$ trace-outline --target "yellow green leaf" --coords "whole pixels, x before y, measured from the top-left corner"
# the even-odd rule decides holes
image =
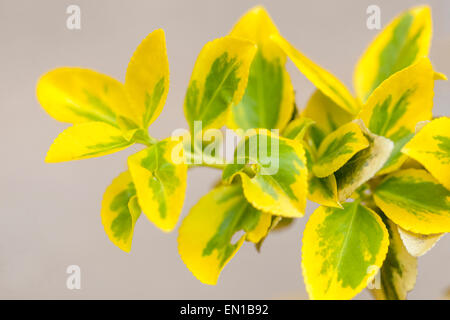
[[[261,242],[268,234],[271,228],[272,224],[272,215],[268,213],[258,210],[259,214],[259,219],[257,223],[254,228],[248,231],[246,235],[246,241],[249,241],[255,244],[257,244]],[[251,210],[256,210],[253,206]],[[250,206],[252,205],[247,202]]]
[[[113,181],[106,190],[103,196],[101,214],[101,219],[106,233],[111,241],[118,247],[126,252],[130,252],[135,224],[141,213],[141,210],[137,201],[136,192],[131,177],[130,173],[127,171],[122,173],[117,177]]]
[[[450,118],[443,117],[434,120],[427,124],[403,147],[402,152],[412,158],[419,162],[442,184],[448,189],[450,190]]]
[[[341,108],[319,90],[316,90],[310,98],[305,109],[302,111],[301,116],[311,118],[314,122],[314,124],[310,126],[306,136],[306,140],[310,146],[312,146],[316,149],[318,149],[325,136],[336,130],[341,126],[351,121],[355,117]]]
[[[308,192],[307,199],[321,205],[325,206],[343,208],[339,201],[338,196],[337,185],[335,176],[332,174],[328,176],[323,178],[319,178],[314,175],[312,170],[313,164],[316,158],[316,152],[310,147],[306,144],[304,144],[305,153],[305,157],[307,161],[308,175]]]
[[[428,173],[424,170],[410,169],[395,172],[384,179],[377,187],[374,194],[374,199],[377,205],[384,213],[391,220],[404,229],[415,233],[424,234],[432,234],[450,232],[450,192]]]
[[[434,80],[444,80],[444,81],[448,80],[447,76],[445,74],[438,72],[434,72]]]
[[[120,82],[110,77],[88,69],[64,67],[55,69],[45,74],[39,79],[36,91],[38,100],[43,108],[54,118],[59,121],[75,124],[86,122],[95,122],[99,121],[107,123],[113,126],[117,126],[116,115],[117,111],[128,106],[128,102],[124,87]]]
[[[279,34],[277,29],[266,10],[259,6],[252,9],[241,18],[230,32],[230,36],[241,38],[254,42],[258,48],[250,68],[248,81],[245,93],[239,103],[233,105],[229,114],[227,125],[231,128],[238,129],[264,128],[269,129],[277,128],[281,129],[285,127],[291,116],[294,106],[294,92],[289,75],[285,68],[286,56],[270,38],[271,34]]]
[[[415,7],[402,13],[386,26],[370,45],[360,59],[356,67],[354,75],[354,84],[357,95],[360,100],[365,102],[373,91],[385,80],[397,72],[409,66],[424,56],[428,56],[431,40],[432,29],[431,12],[429,6]]]
[[[401,154],[402,147],[411,139],[415,131],[416,124],[421,121],[429,120],[432,116],[431,112],[433,104],[433,89],[434,85],[432,65],[427,58],[422,58],[412,65],[394,74],[377,88],[369,98],[367,102],[363,107],[359,116],[364,122],[370,131],[375,134],[386,137],[394,142],[394,149],[390,157],[379,174],[384,174],[398,169],[407,158]]]
[[[403,137],[393,142],[394,146],[392,150],[391,154],[386,162],[383,167],[379,170],[378,175],[382,175],[390,173],[401,168],[407,159],[407,158],[401,151],[403,147],[414,135],[414,133],[409,133]]]
[[[400,169],[425,169],[420,163],[415,160],[411,158],[408,158],[401,167]]]
[[[315,123],[324,133],[328,134],[337,129],[341,126],[349,122],[353,119],[352,115],[343,109],[339,107],[336,103],[325,95],[319,90],[316,90],[312,95],[309,100],[305,108],[300,115],[312,119]]]
[[[351,196],[355,190],[374,176],[383,166],[389,157],[393,149],[394,145],[389,139],[373,134],[366,128],[361,120],[355,120],[354,122],[359,124],[369,142],[369,147],[357,153],[343,166],[339,170],[335,172],[338,192],[338,197],[339,201],[344,201]]]
[[[289,122],[287,126],[284,128],[283,133],[282,135],[287,138],[299,141],[302,141],[307,131],[314,122],[314,121],[308,118],[302,116],[297,118],[296,118]]]
[[[342,206],[339,201],[338,196],[337,185],[335,176],[332,173],[329,177],[319,178],[311,174],[310,173],[308,181],[308,200],[312,201],[318,204],[326,206],[331,207],[341,208]]]
[[[305,142],[303,142],[303,147],[305,151],[305,155],[308,172],[308,190],[307,199],[324,206],[340,208],[343,206],[339,202],[335,175],[332,174],[324,178],[319,178],[314,175],[312,168],[317,156],[317,151]],[[296,132],[300,132],[295,138],[301,140],[305,130],[305,126],[299,126],[302,130],[297,130],[297,126],[293,126],[295,130],[289,131],[290,123],[286,128],[285,133],[289,134],[293,133],[294,138]],[[299,118],[295,120],[306,119],[308,118]],[[295,119],[292,123],[294,123]]]
[[[415,257],[419,257],[423,255],[433,248],[440,238],[444,235],[443,233],[426,235],[414,233],[403,229],[400,227],[398,227],[398,231],[405,247],[408,252]]]
[[[286,55],[282,53],[280,49],[269,39],[272,34],[279,34],[278,30],[265,8],[261,6],[255,6],[245,13],[234,26],[229,35],[234,37],[246,39],[255,43],[260,51],[262,51],[264,55],[271,60],[274,59],[280,59],[283,64],[286,60]]]
[[[271,37],[289,57],[297,67],[305,76],[309,80],[325,95],[346,111],[352,114],[358,114],[360,107],[359,105],[345,85],[337,78],[329,72],[316,64],[294,47],[285,39],[279,35],[275,34]]]
[[[170,138],[159,142],[129,157],[128,164],[135,186],[140,206],[147,218],[159,228],[167,232],[172,230],[176,225],[183,206],[185,194],[187,174],[187,166],[185,162],[176,160],[173,158],[182,159],[183,155],[179,154],[174,155],[177,151],[182,153],[183,149],[178,147],[179,142],[170,140]]]
[[[326,177],[334,173],[340,168],[357,153],[369,146],[369,142],[364,135],[360,127],[357,123],[352,122],[342,126],[328,135],[322,142],[317,153],[317,156],[313,166],[313,171],[316,176],[320,178]]]
[[[302,244],[302,268],[307,291],[311,299],[351,299],[367,286],[368,282],[376,273],[381,266],[388,250],[389,240],[388,232],[380,217],[373,211],[357,202],[343,204],[343,209],[325,207],[321,206],[312,214],[304,230]]]
[[[215,285],[222,270],[240,248],[246,238],[251,241],[258,242],[268,231],[271,220],[269,214],[261,212],[250,205],[245,198],[240,184],[218,186],[202,198],[190,211],[180,226],[178,240],[178,250],[183,261],[196,278],[206,284]],[[234,242],[235,235],[240,231],[245,232]]]
[[[270,232],[278,232],[284,230],[293,224],[295,220],[294,218],[283,218],[279,216],[270,216],[270,224],[265,236],[261,238],[259,242],[255,242],[255,247],[258,252],[260,252],[262,246]]]
[[[307,199],[321,205],[325,206],[343,208],[338,199],[337,183],[334,174],[328,176],[323,178],[319,178],[314,175],[312,168],[317,156],[317,151],[311,146],[304,141],[303,144],[308,171],[308,175],[307,184],[308,190]]]
[[[223,173],[223,180],[229,182],[238,174],[241,178],[245,195],[248,201],[255,207],[271,214],[286,217],[303,217],[306,204],[307,180],[308,171],[306,165],[303,146],[300,142],[280,137],[264,129],[258,129],[243,137],[236,150],[234,163],[227,166]]]
[[[164,107],[169,87],[169,66],[166,49],[165,35],[163,29],[158,29],[149,34],[141,43],[133,54],[128,66],[125,79],[125,85],[131,104],[130,108],[121,109],[120,114],[134,123],[139,127],[147,128],[159,115]]]
[[[206,44],[201,51],[196,61],[185,97],[184,108],[185,115],[189,125],[192,130],[194,121],[202,121],[202,126],[204,130],[215,127],[219,128],[225,123],[230,106],[239,102],[243,96],[247,83],[250,66],[256,51],[256,45],[247,40],[228,36],[223,38],[217,39]]]
[[[378,280],[375,280],[375,285],[379,284],[379,288],[373,288],[372,292],[377,300],[405,300],[408,292],[414,288],[417,276],[417,259],[409,254],[402,242],[396,225],[387,219],[384,219],[385,224],[389,232],[389,249],[385,260],[379,272]]]
[[[85,123],[76,124],[60,133],[48,150],[45,160],[47,162],[59,162],[84,159],[106,155],[122,150],[133,143],[124,138],[120,129],[103,122],[87,122]]]

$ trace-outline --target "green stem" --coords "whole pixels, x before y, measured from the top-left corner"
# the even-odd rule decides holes
[[[147,131],[143,130],[137,130],[133,138],[138,143],[139,143],[143,144],[147,146],[151,146],[159,142],[158,141],[157,139],[150,136]]]
[[[222,170],[226,167],[227,164],[210,164],[203,162],[199,164],[191,164],[187,165],[191,168],[192,167],[206,167],[213,168],[217,169]]]

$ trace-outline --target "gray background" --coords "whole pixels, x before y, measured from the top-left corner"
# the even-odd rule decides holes
[[[100,201],[105,188],[115,176],[126,168],[126,159],[137,147],[102,158],[57,164],[44,164],[44,156],[53,139],[68,125],[54,121],[39,106],[35,97],[35,84],[39,76],[51,68],[68,65],[93,68],[123,81],[127,64],[135,48],[146,35],[157,28],[165,28],[171,73],[170,91],[164,111],[149,131],[157,138],[166,138],[175,128],[186,127],[182,110],[184,94],[196,56],[206,42],[226,34],[241,15],[254,5],[261,3],[268,9],[283,35],[313,59],[334,73],[350,87],[354,63],[377,32],[366,29],[366,7],[372,3],[380,6],[383,25],[399,12],[419,2],[413,1],[233,1],[161,1],[36,1],[0,0],[0,130],[2,142],[0,164],[0,298],[247,298],[306,298],[300,267],[301,236],[306,218],[298,220],[288,231],[270,235],[259,254],[247,243],[224,270],[216,287],[203,285],[192,276],[178,256],[176,241],[177,232],[163,234],[142,216],[137,225],[131,254],[126,254],[112,245],[107,238],[100,221]],[[409,298],[441,298],[450,284],[450,237],[446,236],[430,253],[419,259],[419,273],[416,288]],[[434,33],[431,57],[436,69],[450,75],[450,1],[430,1],[434,15]],[[209,190],[220,173],[210,169],[195,169],[189,172],[188,188],[183,215]],[[302,107],[314,89],[289,61],[288,66],[297,94],[297,104]],[[449,115],[450,87],[448,82],[437,82],[435,92],[435,113]],[[70,291],[66,287],[66,267],[72,264],[80,265],[82,273],[82,289]],[[81,8],[81,31],[71,31],[66,28],[66,7],[77,3]],[[366,291],[357,298],[371,298]],[[309,204],[308,215],[315,208]]]

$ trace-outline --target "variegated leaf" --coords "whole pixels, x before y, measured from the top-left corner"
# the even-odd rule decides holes
[[[312,119],[319,128],[326,134],[328,134],[336,130],[341,126],[351,121],[355,117],[343,109],[332,100],[324,94],[319,90],[316,90],[309,99],[307,104],[301,115],[308,118]]]
[[[426,235],[446,232],[450,232],[450,192],[428,173],[424,170],[410,169],[406,169],[394,173],[385,178],[377,187],[374,194],[374,199],[377,205],[384,213],[391,220],[404,229],[412,232]]]
[[[287,126],[284,128],[283,133],[282,135],[287,138],[299,141],[302,141],[310,126],[314,124],[314,121],[308,118],[304,117],[298,117],[289,122]]]
[[[113,181],[106,190],[103,196],[101,214],[101,219],[106,233],[111,241],[122,250],[129,252],[131,249],[132,240],[135,224],[141,213],[140,207],[137,201],[136,192],[130,173],[127,171],[122,173],[117,177]]]
[[[433,89],[434,85],[432,65],[427,58],[422,58],[412,65],[394,74],[380,85],[369,98],[359,115],[371,132],[378,135],[386,137],[394,142],[394,149],[390,157],[380,172],[382,174],[391,172],[399,168],[406,158],[401,152],[402,147],[411,139],[415,131],[416,123],[431,119],[433,102]]]
[[[316,177],[313,173],[312,168],[316,158],[316,154],[314,150],[310,147],[304,143],[305,155],[307,161],[308,175],[308,192],[307,199],[324,206],[343,208],[338,199],[338,195],[336,179],[334,174],[321,178]]]
[[[147,128],[159,115],[164,107],[169,87],[169,66],[166,48],[165,34],[162,28],[154,31],[145,38],[138,47],[132,57],[128,66],[125,79],[125,85],[131,104],[129,108],[120,110],[120,115],[126,119],[122,119],[123,123],[131,129],[135,126],[142,128]]]
[[[355,120],[355,123],[359,124],[369,142],[369,147],[355,154],[345,165],[335,172],[338,192],[338,197],[339,201],[344,201],[351,196],[356,189],[373,177],[383,166],[389,157],[393,149],[394,145],[389,139],[373,134],[367,130],[361,120]]]
[[[164,231],[171,231],[176,225],[183,206],[185,194],[187,174],[187,167],[186,162],[182,161],[183,155],[174,153],[183,153],[183,149],[178,147],[179,142],[166,139],[143,150],[129,157],[128,161],[128,165],[135,185],[139,203],[144,213],[151,222]]]
[[[185,116],[192,131],[195,121],[202,121],[202,126],[204,130],[211,128],[219,128],[225,123],[230,106],[239,102],[243,96],[247,83],[250,65],[256,52],[256,45],[247,40],[227,36],[210,42],[205,45],[199,55],[195,64],[185,98],[184,107]]]
[[[423,255],[433,248],[434,246],[444,234],[443,233],[426,235],[414,233],[403,229],[400,227],[398,227],[398,231],[403,242],[407,250],[411,255],[415,257],[419,257]]]
[[[54,141],[47,153],[45,160],[47,162],[59,162],[84,159],[106,155],[119,151],[133,144],[124,138],[121,130],[113,126],[103,122],[87,122],[73,125],[62,132]]]
[[[380,217],[373,211],[355,201],[351,203],[343,203],[343,209],[320,206],[311,216],[304,230],[302,244],[302,268],[307,291],[311,299],[351,299],[367,286],[368,282],[376,273],[381,266],[388,250],[389,240],[388,232]]]
[[[246,239],[255,243],[259,242],[267,233],[271,222],[271,214],[264,213],[251,206],[245,198],[240,184],[232,184],[215,188],[202,198],[190,211],[182,223],[179,231],[178,242],[178,250],[183,261],[196,278],[206,284],[215,285],[222,270],[240,248]],[[235,234],[243,230],[243,235],[234,241]]]
[[[88,69],[65,67],[52,70],[41,77],[38,82],[36,91],[38,100],[43,108],[55,119],[64,122],[75,124],[86,122],[103,122],[113,126],[118,126],[116,119],[116,113],[120,110],[128,107],[128,102],[124,87],[120,82],[110,77]]]
[[[252,9],[241,18],[230,32],[230,36],[242,38],[256,43],[258,49],[251,65],[246,90],[240,102],[232,106],[227,125],[234,129],[249,129],[253,128],[280,129],[284,128],[291,116],[294,105],[294,92],[289,75],[285,68],[286,56],[270,38],[271,34],[278,34],[278,30],[265,9],[259,6]]]
[[[450,190],[450,118],[443,117],[434,120],[424,126],[409,143],[403,147],[402,152],[421,163],[436,179],[448,189]]]
[[[379,285],[379,288],[376,287],[371,290],[377,300],[405,300],[408,292],[414,288],[417,276],[417,259],[409,254],[402,242],[396,225],[391,221],[384,219],[385,224],[389,232],[389,249],[385,260],[379,272],[379,275],[375,277],[375,285]]]
[[[337,78],[332,74],[315,63],[294,47],[285,39],[279,35],[273,34],[272,38],[289,57],[297,67],[305,76],[309,80],[325,95],[346,111],[354,115],[358,113],[360,109],[359,105],[345,85]]]
[[[297,141],[283,138],[264,129],[253,130],[241,140],[236,150],[234,163],[227,166],[223,173],[223,181],[231,182],[237,174],[241,178],[245,195],[248,201],[255,207],[271,214],[286,217],[303,217],[306,204],[307,184],[307,178],[308,172],[302,144]]]
[[[342,126],[325,137],[318,150],[316,160],[313,166],[313,171],[316,176],[321,178],[326,177],[334,173],[340,168],[357,153],[365,148],[369,147],[369,141],[365,136],[358,123],[351,122]]]
[[[392,22],[388,24],[369,46],[359,61],[356,67],[354,77],[354,84],[358,97],[361,101],[365,102],[373,91],[385,80],[397,72],[409,66],[422,57],[428,56],[431,40],[432,27],[431,14],[431,9],[427,6],[421,6],[410,9],[396,17]]]

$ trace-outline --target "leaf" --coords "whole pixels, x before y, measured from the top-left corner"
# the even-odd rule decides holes
[[[390,219],[402,228],[412,232],[426,235],[446,232],[450,232],[450,192],[428,173],[424,170],[410,169],[398,171],[388,176],[379,184],[375,191],[374,196],[375,203],[384,213]]]
[[[371,290],[377,300],[405,300],[408,292],[414,288],[417,276],[417,259],[409,254],[404,245],[397,230],[397,226],[386,218],[384,221],[389,233],[389,249],[385,260],[379,272],[380,288],[375,288]]]
[[[407,158],[401,154],[401,149],[412,137],[415,131],[415,127],[418,122],[431,119],[432,115],[431,111],[433,104],[433,89],[434,83],[432,66],[430,62],[427,58],[422,58],[412,65],[398,72],[382,83],[373,93],[363,107],[359,116],[364,122],[370,131],[375,134],[386,137],[393,141],[395,145],[394,150],[380,174],[384,174],[398,169]]]
[[[307,223],[303,234],[302,259],[302,268],[307,291],[311,299],[351,299],[363,289],[381,266],[386,256],[389,244],[388,233],[381,219],[376,213],[357,202],[343,204],[343,209],[325,207],[321,206],[314,212]]]
[[[135,185],[140,206],[147,218],[163,231],[169,232],[175,227],[182,209],[185,195],[187,174],[187,166],[185,162],[176,160],[175,157],[182,160],[183,154],[176,154],[177,150],[182,153],[183,149],[178,147],[179,142],[165,139],[133,155],[128,158],[128,165]]]
[[[410,141],[413,136],[414,138],[414,133],[408,133],[408,134],[399,139],[395,141],[390,140],[393,142],[393,148],[391,153],[388,159],[380,170],[377,174],[382,175],[390,173],[401,168],[403,164],[407,161],[407,158],[401,151],[405,144],[406,144]]]
[[[132,144],[122,136],[122,130],[102,122],[87,122],[85,123],[76,124],[60,133],[48,150],[45,161],[50,163],[67,161],[85,159],[107,155],[124,149]]]
[[[329,177],[319,178],[311,174],[308,180],[308,199],[318,204],[331,207],[341,208],[341,205],[339,201],[338,196],[336,180],[335,176],[332,173]]]
[[[402,152],[412,158],[419,162],[442,184],[448,189],[450,190],[450,118],[443,117],[434,120],[427,124],[417,133],[415,137],[410,140],[408,144],[403,147]]]
[[[341,81],[329,72],[313,62],[294,47],[285,39],[279,35],[274,34],[271,38],[274,40],[293,62],[296,66],[305,76],[309,80],[325,95],[346,111],[352,114],[357,114],[360,108],[357,102],[353,97],[351,93]]]
[[[314,124],[314,121],[308,118],[304,117],[298,117],[288,123],[288,125],[284,128],[283,132],[283,136],[289,139],[300,141],[302,141],[310,126]]]
[[[405,162],[401,167],[400,169],[425,169],[420,163],[415,160],[411,158],[408,158]]]
[[[266,234],[265,236],[261,238],[259,242],[255,242],[255,248],[259,254],[261,252],[261,248],[270,232],[274,232],[282,230],[288,227],[293,223],[294,219],[292,218],[283,218],[279,216],[271,216],[270,224]]]
[[[185,115],[192,131],[194,121],[202,121],[202,126],[204,130],[211,128],[219,128],[225,123],[228,111],[230,106],[239,102],[243,96],[247,83],[250,65],[254,56],[256,51],[256,46],[250,41],[227,36],[210,42],[205,45],[197,58],[185,98],[184,109]]]
[[[305,136],[305,140],[308,146],[317,151],[325,138],[327,134],[314,123],[309,127],[308,133]]]
[[[307,199],[321,205],[336,207],[342,207],[338,200],[337,186],[335,176],[332,174],[324,178],[319,178],[314,175],[312,170],[313,164],[316,160],[316,150],[305,142],[303,144],[308,171],[308,178],[307,182],[308,190]],[[302,141],[306,130],[312,125],[312,120],[302,117],[294,120],[286,127],[283,133],[287,138],[292,138],[298,141]]]
[[[305,109],[302,111],[301,115],[310,118],[315,122],[309,128],[306,137],[308,144],[316,149],[318,149],[321,143],[326,136],[351,120],[355,117],[340,107],[319,90],[316,90],[310,98]]]
[[[419,257],[423,255],[433,248],[440,238],[444,235],[443,233],[426,235],[419,234],[411,232],[405,230],[398,226],[398,231],[407,251],[414,257]]]
[[[422,58],[409,67],[398,72],[382,83],[373,93],[363,107],[359,116],[367,126],[371,132],[395,140],[394,138],[401,136],[403,132],[414,132],[415,127],[418,122],[431,119],[431,111],[433,103],[433,89],[434,85],[433,74],[433,68],[428,58]]]
[[[87,122],[103,122],[114,126],[118,126],[116,119],[116,113],[119,109],[128,107],[128,102],[123,85],[118,81],[110,77],[88,69],[65,67],[55,69],[45,74],[39,79],[36,91],[38,100],[43,108],[54,118],[59,121],[75,124]]]
[[[178,243],[179,254],[189,270],[193,273],[195,277],[205,284],[215,285],[222,270],[240,248],[246,238],[256,243],[267,233],[270,226],[271,218],[269,214],[261,212],[253,207],[246,201],[240,184],[220,186],[212,190],[195,205],[183,221],[179,230]],[[235,242],[236,234],[240,230],[244,233]]]
[[[252,242],[256,245],[262,241],[266,238],[271,228],[272,217],[273,216],[268,213],[262,211],[255,208],[247,201],[247,204],[251,207],[250,211],[257,211],[259,214],[259,219],[255,227],[247,232],[246,237],[246,241]]]
[[[130,61],[127,70],[125,80],[125,86],[132,106],[126,109],[121,109],[121,115],[135,123],[138,127],[147,128],[159,115],[164,107],[169,87],[169,66],[166,47],[165,35],[163,29],[157,29],[148,35],[137,48]]]
[[[424,56],[428,56],[431,40],[432,27],[431,14],[431,9],[427,6],[415,7],[401,14],[392,21],[375,39],[367,49],[357,64],[354,75],[354,85],[358,97],[362,102],[366,101],[374,90],[385,80],[397,72],[411,65]]]
[[[306,204],[307,178],[308,173],[302,144],[296,141],[280,137],[264,129],[253,130],[247,135],[243,137],[236,150],[234,163],[229,165],[224,169],[222,179],[227,182],[231,182],[235,176],[239,175],[242,181],[245,197],[255,207],[269,213],[285,217],[303,217]]]
[[[343,208],[338,199],[338,195],[336,179],[333,173],[328,176],[323,178],[319,178],[314,175],[312,169],[313,165],[316,156],[312,149],[306,145],[304,145],[305,151],[305,156],[307,160],[308,176],[308,192],[307,199],[314,202],[325,206]]]
[[[448,80],[447,76],[445,74],[438,72],[434,72],[434,80],[444,80],[444,81]]]
[[[355,123],[358,123],[365,134],[365,136],[369,141],[369,147],[357,153],[343,166],[337,171],[335,173],[337,185],[339,201],[344,201],[353,194],[354,191],[374,176],[383,166],[389,157],[393,149],[393,143],[389,139],[373,134],[367,130],[361,120],[355,120]]]
[[[279,31],[266,10],[263,6],[255,6],[243,15],[234,26],[229,35],[233,37],[246,39],[253,42],[258,46],[258,50],[263,52],[268,58],[279,58],[284,62],[286,59],[286,55],[282,54],[281,50],[270,40],[270,36],[274,34],[279,34]]]
[[[349,122],[353,119],[352,115],[340,107],[329,98],[325,95],[319,90],[316,90],[312,95],[307,103],[306,108],[302,111],[301,115],[308,118],[312,119],[319,128],[326,134],[328,134],[336,130],[343,125]]]
[[[231,128],[238,129],[264,128],[269,129],[277,128],[281,129],[285,127],[291,116],[294,106],[294,92],[290,78],[285,68],[286,56],[270,38],[270,34],[278,34],[278,31],[264,7],[259,6],[252,9],[241,18],[230,32],[230,36],[241,38],[254,42],[258,48],[250,68],[248,81],[244,96],[240,102],[232,106],[227,125]]]
[[[130,173],[127,171],[122,173],[117,177],[113,181],[106,190],[103,196],[101,214],[101,219],[106,233],[111,241],[118,247],[124,251],[130,252],[135,224],[141,213],[141,210],[137,201],[136,192],[131,177]]]
[[[369,142],[365,137],[360,127],[357,123],[352,122],[342,126],[327,136],[321,143],[317,154],[317,158],[313,166],[313,171],[316,176],[322,178],[331,175],[340,168],[357,153],[369,146]]]

